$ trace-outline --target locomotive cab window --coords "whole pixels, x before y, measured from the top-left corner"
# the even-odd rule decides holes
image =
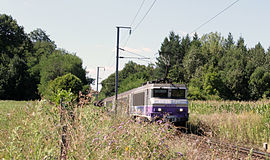
[[[152,92],[152,97],[164,98],[168,98],[168,89],[153,89]]]
[[[185,91],[187,90],[183,89],[172,89],[171,92],[171,98],[174,99],[185,99]]]

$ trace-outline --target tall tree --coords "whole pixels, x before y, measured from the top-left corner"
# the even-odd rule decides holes
[[[247,50],[244,43],[244,39],[243,38],[239,38],[238,42],[236,47],[232,47],[227,50],[226,50],[225,54],[222,58],[219,63],[220,66],[222,66],[221,75],[222,78],[224,83],[231,93],[228,96],[229,99],[244,100],[248,100],[250,97],[250,93],[248,87],[248,83],[249,77],[247,76],[246,67],[247,61],[246,57],[247,53]]]
[[[0,99],[32,99],[31,95],[28,91],[32,88],[30,80],[29,82],[29,76],[27,72],[28,69],[27,64],[27,56],[31,55],[32,45],[31,41],[25,33],[23,27],[18,25],[16,21],[10,16],[4,14],[0,14],[0,63],[1,61],[0,68],[0,76],[2,80],[0,82]]]
[[[171,69],[174,65],[177,65],[181,67],[183,62],[183,59],[185,55],[188,50],[190,45],[190,41],[189,36],[187,36],[184,38],[180,39],[180,36],[174,33],[175,32],[170,32],[169,37],[166,37],[163,42],[159,51],[159,56],[157,59],[157,63],[156,63],[159,75],[157,75],[161,78],[168,78],[168,75]]]
[[[40,93],[42,94],[46,91],[46,87],[49,81],[53,80],[58,77],[70,73],[74,75],[79,78],[82,82],[84,84],[85,84],[89,83],[86,78],[86,72],[84,68],[82,66],[82,60],[78,57],[63,50],[57,50],[52,54],[47,57],[43,57],[40,62],[40,68],[41,66],[40,75],[40,84],[38,88]]]
[[[263,67],[258,67],[253,73],[250,78],[249,85],[250,91],[251,89],[251,94],[252,98],[257,100],[258,99],[264,96],[268,98],[270,97],[270,74],[269,70],[265,70],[265,68]]]
[[[264,49],[260,43],[258,43],[255,47],[248,50],[246,58],[247,58],[247,62],[246,71],[248,75],[248,76],[252,76],[251,75],[255,70],[257,68],[264,65],[265,63],[265,55],[266,57],[265,51]]]
[[[227,39],[225,39],[225,43],[224,46],[226,50],[230,49],[233,45],[234,47],[234,43],[235,43],[233,39],[233,37],[231,33],[229,33]]]
[[[39,28],[31,32],[28,35],[31,40],[33,44],[32,55],[27,57],[27,64],[29,68],[28,70],[32,83],[34,89],[33,94],[35,94],[36,97],[39,97],[38,92],[38,85],[40,82],[40,75],[41,67],[39,64],[42,57],[46,58],[50,55],[55,51],[56,47],[55,43],[52,41],[46,33],[46,32]]]

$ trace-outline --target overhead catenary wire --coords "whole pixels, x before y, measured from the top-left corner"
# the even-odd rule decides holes
[[[134,55],[139,56],[143,58],[148,58],[148,57],[141,55],[137,53],[135,53],[131,51],[121,48],[118,48],[122,51],[124,51],[130,53]]]
[[[138,21],[140,22],[134,27],[133,32],[135,32],[135,31],[144,20],[150,11],[153,7],[157,0],[154,0],[150,7],[141,20],[142,21]]]
[[[146,57],[137,53],[132,52],[121,48],[118,48],[122,51],[124,51],[130,53],[134,55],[138,56],[140,57],[118,57],[120,58],[124,58],[135,59],[149,63],[153,63],[150,61],[146,59],[151,59],[148,57]]]
[[[143,0],[137,12],[130,25],[131,26],[132,26],[136,19],[143,6],[145,2],[145,0]]]
[[[146,59],[151,59],[149,58],[134,57],[125,57],[121,56],[118,58],[122,58],[135,59],[139,59],[137,60]]]
[[[124,58],[129,59],[135,59],[141,61],[147,62],[148,64],[153,62],[149,61],[151,60],[147,60],[151,58],[146,58],[132,57],[118,57],[121,58],[126,59]]]
[[[153,7],[157,0],[154,0],[153,2],[145,14],[142,18],[137,24],[137,26],[136,24],[133,30],[132,28],[132,32],[133,34],[144,20],[149,13]],[[124,48],[126,46],[129,40],[131,35],[129,35],[125,43],[124,44]]]
[[[205,22],[203,23],[192,31],[190,34],[194,33],[195,32],[205,25],[211,21],[224,12],[230,8],[234,5],[239,1],[241,0],[237,0],[235,1],[224,9],[218,13],[216,15]]]
[[[132,26],[134,23],[142,8],[145,2],[145,0],[143,0],[139,8],[134,17],[129,26]],[[126,39],[125,45],[126,44],[131,34],[128,34],[125,39]],[[130,33],[131,33],[131,32],[130,31]]]

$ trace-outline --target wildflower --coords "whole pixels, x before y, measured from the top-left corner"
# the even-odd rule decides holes
[[[97,138],[96,138],[92,140],[92,144],[93,143],[99,139]]]
[[[159,144],[160,145],[162,145],[164,142],[162,139]]]
[[[183,157],[183,154],[180,152],[176,152],[182,157]]]
[[[112,146],[110,145],[114,142],[113,141],[112,139],[109,143],[109,146]]]
[[[161,157],[165,157],[165,156],[162,152],[160,155]]]
[[[162,128],[162,132],[165,132],[164,128]]]
[[[125,149],[127,152],[129,149],[128,145]]]
[[[157,123],[160,124],[162,123],[162,120],[158,120]]]
[[[123,127],[121,126],[117,127],[120,129]]]

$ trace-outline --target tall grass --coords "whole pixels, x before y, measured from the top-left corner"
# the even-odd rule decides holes
[[[53,111],[48,112],[48,110],[53,109],[47,105],[41,105],[42,102],[27,102],[1,101],[0,106],[1,112],[0,125],[5,124],[1,126],[0,147],[0,158],[11,159],[41,159],[47,156],[58,155],[58,130],[55,124],[56,118],[55,116],[48,116],[48,114]]]
[[[67,158],[70,159],[177,159],[183,156],[176,152],[185,152],[181,147],[174,146],[172,142],[174,131],[169,124],[152,124],[141,122],[135,122],[127,117],[110,116],[101,108],[97,108],[91,105],[83,108],[77,108],[74,112],[75,118],[71,120],[66,120],[67,130],[67,135],[68,149]],[[59,117],[60,113],[57,107],[51,105],[44,101],[36,102],[16,102],[10,101],[2,102],[1,100],[0,105],[1,112],[0,123],[3,127],[1,127],[0,142],[0,159],[59,159],[61,144],[61,130],[62,128]]]
[[[247,102],[227,101],[192,101],[189,106],[190,108],[191,116],[190,122],[196,125],[200,124],[201,126],[205,126],[204,129],[209,132],[210,135],[218,138],[228,140],[235,143],[239,143],[261,147],[264,142],[270,142],[270,101]]]

